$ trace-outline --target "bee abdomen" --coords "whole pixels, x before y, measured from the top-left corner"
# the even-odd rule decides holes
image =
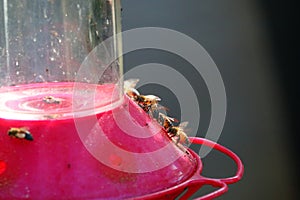
[[[25,133],[25,135],[24,139],[31,141],[33,141],[33,138],[31,134],[29,133]]]

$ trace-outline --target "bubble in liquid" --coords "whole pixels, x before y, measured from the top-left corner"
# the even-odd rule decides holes
[[[47,10],[45,8],[43,12],[45,20],[47,18],[48,18],[47,14]]]
[[[112,165],[119,166],[122,164],[122,158],[120,156],[113,154],[112,155],[111,154],[109,158]]]

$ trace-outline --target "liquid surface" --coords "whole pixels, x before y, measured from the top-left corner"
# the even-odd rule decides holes
[[[94,112],[102,112],[120,104],[120,96],[115,86],[111,84],[99,85],[65,82],[67,83],[48,83],[32,84],[0,88],[0,118],[11,119],[25,119],[30,120],[53,119],[66,118],[74,116],[72,115],[81,116],[88,115]]]

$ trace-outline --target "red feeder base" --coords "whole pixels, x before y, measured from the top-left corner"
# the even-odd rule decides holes
[[[209,184],[220,189],[199,199],[209,199],[219,196],[227,191],[227,185],[238,181],[243,175],[243,166],[240,160],[234,153],[218,144],[201,138],[190,138],[192,143],[209,146],[224,153],[233,159],[239,168],[235,177],[223,179],[212,179],[201,176],[202,166],[200,158],[191,150],[184,151],[172,142],[163,128],[137,105],[126,97],[113,108],[102,110],[96,108],[92,110],[83,109],[78,113],[72,113],[74,106],[74,98],[78,99],[76,106],[95,106],[92,100],[99,101],[100,107],[106,107],[105,101],[111,99],[114,89],[113,85],[101,85],[94,87],[91,102],[85,102],[87,89],[85,86],[79,94],[83,97],[74,96],[72,91],[75,86],[71,83],[47,83],[1,89],[0,112],[0,200],[15,199],[41,199],[46,200],[57,199],[174,199],[180,195],[182,199],[186,199],[203,186]],[[33,141],[22,138],[11,137],[6,133],[12,128],[20,128],[25,127],[32,136]]]

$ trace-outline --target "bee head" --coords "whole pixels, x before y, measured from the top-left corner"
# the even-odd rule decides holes
[[[8,135],[11,135],[9,136],[17,134],[19,132],[18,129],[12,128],[8,131]]]

